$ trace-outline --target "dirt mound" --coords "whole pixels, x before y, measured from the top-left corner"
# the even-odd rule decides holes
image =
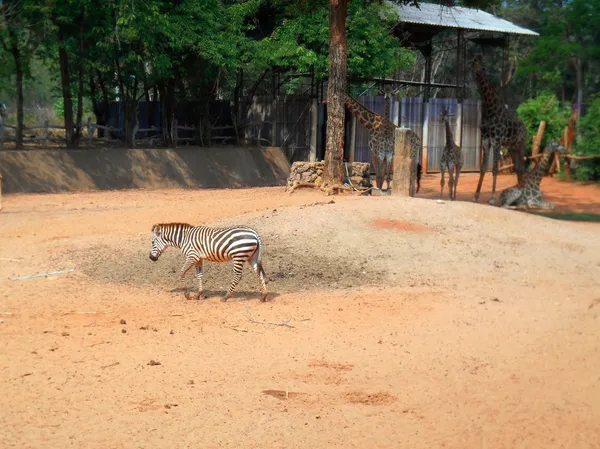
[[[573,239],[569,226],[551,220],[468,203],[440,204],[424,200],[366,198],[349,202],[303,206],[250,214],[208,223],[214,226],[242,224],[255,228],[264,240],[263,261],[271,292],[306,291],[380,285],[395,286],[439,286],[458,276],[469,276],[475,281],[500,272],[506,281],[528,282],[524,274],[532,267],[542,268],[540,275],[542,279],[550,279],[573,268],[560,262],[571,253],[580,253],[583,249]],[[196,280],[189,272],[184,285],[177,280],[184,258],[178,249],[169,248],[155,264],[149,260],[151,236],[149,231],[140,235],[108,237],[81,242],[78,249],[69,249],[55,256],[54,265],[74,265],[95,281],[136,286],[150,285],[166,291],[177,292],[183,287],[195,288]],[[209,296],[222,294],[229,286],[232,276],[232,263],[207,263],[205,267],[204,286]],[[257,295],[259,290],[258,278],[247,265],[237,295]],[[542,245],[551,248],[551,253],[542,253],[537,250]],[[589,242],[597,246],[600,253],[600,242]],[[548,269],[555,273],[546,277]]]

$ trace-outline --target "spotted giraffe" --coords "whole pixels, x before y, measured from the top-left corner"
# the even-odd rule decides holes
[[[376,176],[376,185],[378,189],[382,188],[385,177],[389,189],[392,166],[392,162],[394,150],[394,134],[396,127],[388,118],[371,111],[347,93],[344,93],[344,103],[356,119],[369,131],[369,147],[371,151],[373,164]]]
[[[527,131],[525,126],[518,116],[515,111],[506,107],[504,101],[487,77],[479,59],[477,56],[474,60],[474,73],[479,92],[483,101],[482,122],[481,129],[482,135],[483,157],[480,168],[480,177],[473,201],[478,201],[483,181],[487,169],[490,150],[493,155],[493,184],[490,204],[494,205],[496,197],[496,184],[500,158],[501,147],[507,147],[512,158],[517,176],[519,186],[523,186],[525,170],[525,159],[527,144]]]
[[[554,152],[565,153],[565,147],[553,141],[549,145],[544,151],[539,161],[535,167],[526,173],[524,184],[522,188],[517,185],[502,191],[499,197],[499,206],[506,208],[512,206],[536,207],[546,209],[554,209],[554,204],[542,200],[542,192],[540,186],[542,180],[549,162]]]
[[[464,161],[461,148],[456,144],[450,127],[450,119],[451,115],[445,107],[441,112],[440,116],[445,125],[446,141],[442,154],[440,162],[441,178],[441,191],[440,198],[443,198],[443,194],[445,183],[444,173],[445,169],[448,169],[449,179],[449,199],[455,201],[458,182]]]

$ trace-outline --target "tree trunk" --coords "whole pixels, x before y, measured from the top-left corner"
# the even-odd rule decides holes
[[[84,24],[85,12],[84,8],[81,8],[79,19],[79,69],[78,73],[79,81],[78,87],[76,129],[73,139],[73,145],[78,147],[82,133],[83,98],[84,92],[84,38],[83,40],[84,32]]]
[[[343,97],[346,86],[347,60],[347,47],[346,26],[347,8],[348,0],[330,0],[329,31],[330,62],[329,71],[327,101],[327,125],[326,150],[323,179],[325,184],[333,185],[342,183],[344,174],[343,165],[344,125],[344,115],[345,111]]]
[[[162,119],[161,117],[163,139],[166,147],[173,147],[174,144],[171,132],[172,124],[175,117],[175,83],[173,79],[168,79],[166,85],[167,86],[162,86],[160,94],[161,94],[160,102],[161,106],[161,111]]]
[[[101,73],[97,70],[98,77],[96,83],[96,78],[92,75],[90,75],[90,91],[92,102],[92,108],[98,125],[106,126],[108,124],[110,105],[108,94]],[[98,128],[98,138],[104,138],[106,130]],[[100,93],[98,93],[98,86],[100,89]],[[101,95],[101,99],[97,98]]]
[[[577,98],[576,102],[577,114],[578,117],[581,117],[583,100],[583,86],[584,82],[583,71],[583,63],[580,57],[574,60],[574,64],[576,72],[576,78]],[[576,131],[578,138],[580,128],[578,125],[579,121],[578,120],[576,127]]]
[[[136,78],[133,83],[133,87],[127,93],[123,99],[124,112],[125,139],[127,148],[135,148],[135,136],[137,129],[137,104],[138,106],[137,94],[138,82]]]
[[[15,62],[16,73],[17,107],[17,118],[16,141],[16,149],[23,149],[24,117],[24,109],[23,86],[23,71],[22,56],[20,50],[16,41],[13,43],[13,54]]]
[[[3,45],[4,49],[11,52],[13,56],[15,64],[16,76],[17,111],[16,147],[18,149],[23,149],[24,117],[23,80],[24,75],[23,64],[23,57],[19,44],[19,40],[14,30],[11,26],[7,27],[10,40],[10,47]],[[6,10],[3,10],[5,20],[8,20],[6,16]],[[8,8],[6,4],[4,8]]]
[[[59,58],[61,82],[64,106],[64,118],[66,142],[67,148],[77,147],[73,143],[73,108],[70,87],[68,55],[64,45],[63,32],[60,25],[58,25],[57,40],[58,40]]]

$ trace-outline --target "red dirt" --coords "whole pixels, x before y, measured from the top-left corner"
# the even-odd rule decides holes
[[[423,226],[412,223],[407,223],[396,220],[386,219],[379,219],[371,221],[372,226],[378,229],[393,229],[403,231],[421,232],[425,230]]]
[[[442,204],[421,199],[337,196],[334,204],[308,205],[332,199],[312,190],[287,194],[280,188],[234,190],[164,190],[4,196],[0,222],[0,437],[1,448],[240,448],[472,448],[549,448],[600,447],[600,418],[600,308],[597,304],[600,287],[600,225],[559,221],[460,201]],[[196,285],[192,277],[179,284],[176,276],[183,260],[174,249],[154,265],[148,260],[151,224],[168,220],[195,223],[223,221],[258,224],[265,243],[265,269],[271,278],[269,302],[258,302],[257,281],[247,269],[237,295],[227,303],[217,301],[229,284],[231,267],[208,266],[205,281],[212,297],[205,301],[185,301],[180,287]],[[573,203],[576,210],[597,211],[598,197],[596,186],[573,186],[549,180],[547,187],[561,204]],[[369,225],[377,219],[422,227],[433,232],[388,232]],[[12,282],[10,277],[72,268],[73,273]],[[460,199],[471,200],[473,178],[466,174],[459,188]],[[424,179],[424,195],[435,198],[435,178]],[[289,323],[292,328],[258,323]]]

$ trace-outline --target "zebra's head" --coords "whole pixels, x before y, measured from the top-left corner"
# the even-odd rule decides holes
[[[162,229],[160,225],[154,225],[152,229],[152,244],[150,253],[149,258],[153,261],[157,261],[162,252],[167,248],[168,244],[164,239]]]

